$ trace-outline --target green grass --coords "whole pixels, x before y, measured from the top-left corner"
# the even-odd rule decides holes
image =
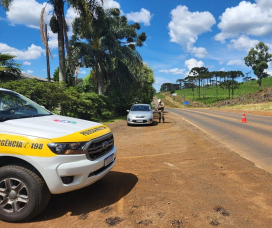
[[[102,124],[106,125],[110,123],[116,122],[122,120],[126,120],[127,116],[119,116],[121,117],[117,117],[113,118],[100,121]]]
[[[165,98],[165,96],[161,93],[160,92],[156,94],[156,97],[159,99]]]
[[[229,93],[228,89],[223,89],[218,86],[218,100],[216,98],[216,86],[214,86],[204,87],[205,99],[203,99],[203,89],[204,88],[200,87],[200,99],[196,99],[198,98],[198,87],[194,89],[194,100],[208,105],[217,102],[217,101],[225,100],[229,98]],[[255,92],[259,91],[259,86],[257,82],[257,80],[253,81],[245,82],[242,84],[240,84],[239,88],[234,90],[234,98],[251,93],[255,93]],[[182,90],[176,90],[175,93],[183,98],[184,98],[184,91],[185,93],[185,101],[186,99],[191,100],[193,100],[193,93],[192,89],[184,89]],[[272,77],[269,77],[262,80],[262,88],[264,89],[267,87],[272,87]],[[232,90],[230,96],[232,99]]]

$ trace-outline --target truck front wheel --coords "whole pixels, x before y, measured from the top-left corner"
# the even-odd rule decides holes
[[[45,208],[49,201],[51,195],[43,179],[35,173],[28,169],[20,166],[14,165],[8,165],[0,168],[0,219],[5,221],[12,222],[23,222],[29,220],[41,212]]]

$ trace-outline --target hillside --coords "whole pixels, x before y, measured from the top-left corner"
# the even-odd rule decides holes
[[[176,96],[172,96],[169,92],[161,93],[157,93],[156,97],[163,99],[166,106],[171,107],[183,108],[190,107],[210,107],[230,109],[244,109],[245,107],[249,110],[259,110],[272,111],[272,77],[269,77],[262,80],[262,86],[263,90],[259,91],[259,87],[257,81],[251,81],[240,84],[239,88],[234,90],[234,98],[229,99],[229,90],[218,87],[218,98],[216,98],[216,86],[211,86],[205,87],[200,89],[200,99],[198,99],[198,88],[194,88],[194,95],[192,89],[175,90]],[[189,101],[189,105],[183,105],[183,101]],[[233,95],[230,92],[230,97]]]

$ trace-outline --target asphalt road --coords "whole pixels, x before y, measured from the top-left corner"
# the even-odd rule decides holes
[[[245,113],[246,117],[247,123],[242,123],[243,112],[239,113],[234,113],[225,111],[202,109],[169,109],[166,110],[179,115],[186,120],[207,133],[208,134],[243,157],[255,163],[255,165],[271,173],[272,173],[272,118],[263,116],[253,115]]]

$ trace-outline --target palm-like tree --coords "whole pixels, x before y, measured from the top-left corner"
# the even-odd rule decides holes
[[[93,18],[93,14],[96,8],[100,4],[98,4],[97,0],[51,0],[47,1],[53,6],[53,13],[52,17],[50,21],[50,25],[52,32],[58,34],[58,40],[59,62],[59,82],[66,82],[65,69],[65,48],[66,48],[70,65],[73,71],[75,67],[73,63],[72,56],[70,52],[67,31],[68,33],[68,28],[65,20],[64,9],[64,3],[68,4],[69,7],[73,7],[85,20],[85,27],[82,27],[83,30],[89,28],[92,22]],[[42,35],[42,39],[47,49],[48,48],[45,39]],[[43,20],[44,8],[41,14],[41,23]],[[40,24],[41,35],[43,30],[43,23]],[[99,0],[103,4],[105,0]]]
[[[198,99],[200,99],[200,87],[203,80],[202,76],[200,75],[206,74],[208,72],[208,68],[202,67],[195,67],[193,68],[192,68],[189,74],[196,77],[198,80]]]
[[[85,22],[86,28],[90,26],[93,18],[93,13],[95,9],[98,4],[97,0],[50,0],[47,2],[53,6],[53,14],[50,23],[51,31],[58,34],[58,41],[59,63],[59,78],[60,82],[66,82],[65,71],[65,45],[70,61],[71,66],[73,69],[72,62],[68,42],[68,38],[67,34],[68,28],[65,20],[64,9],[65,2],[69,6],[67,7],[72,7],[84,18]],[[7,10],[9,10],[13,0],[0,0],[1,5]],[[41,34],[44,34],[43,22],[43,18],[45,10],[43,9],[41,13],[41,21],[40,26]],[[48,48],[47,43],[45,37],[42,36],[42,39],[46,48]],[[98,0],[103,4],[105,0]]]
[[[20,77],[21,73],[20,66],[20,64],[15,63],[13,59],[16,56],[14,56],[7,54],[1,54],[0,52],[0,79],[2,82],[10,80],[14,80]]]
[[[112,81],[119,82],[119,86],[125,86],[132,82],[134,76],[131,71],[131,69],[138,64],[142,64],[142,60],[140,54],[135,50],[135,46],[142,46],[142,42],[146,39],[145,33],[137,35],[136,29],[140,28],[138,23],[128,25],[127,20],[125,16],[120,16],[120,12],[119,9],[112,9],[104,11],[102,7],[96,7],[96,13],[97,17],[93,18],[92,26],[87,29],[82,29],[82,27],[86,27],[86,21],[82,16],[76,19],[73,26],[74,32],[78,37],[87,39],[88,45],[87,52],[84,59],[84,63],[86,67],[92,67],[92,74],[97,83],[97,90],[98,94],[104,94],[105,90],[105,82]]]

